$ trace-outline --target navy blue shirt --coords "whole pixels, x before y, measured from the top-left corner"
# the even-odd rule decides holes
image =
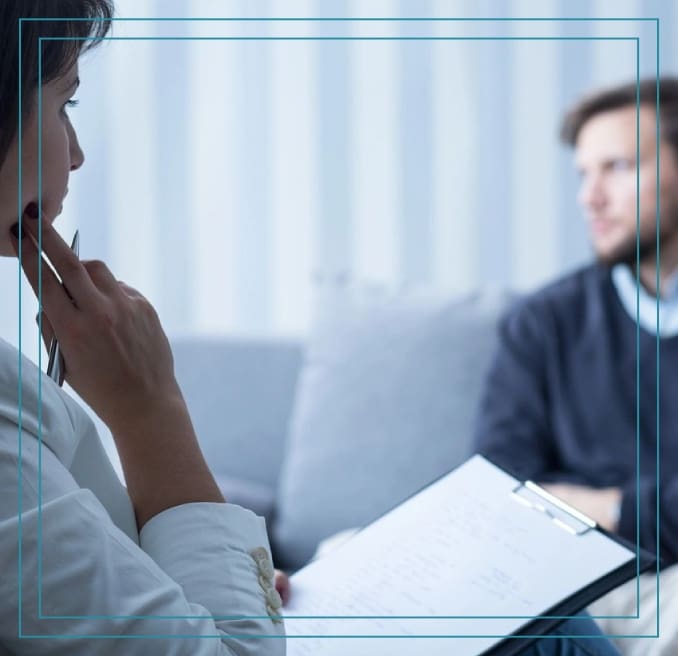
[[[659,452],[661,519],[659,549],[663,567],[678,561],[678,335],[659,339],[659,451],[657,443],[657,336],[641,329],[622,307],[607,267],[593,264],[517,302],[502,320],[499,331],[499,346],[488,375],[475,428],[475,450],[522,479],[529,478],[538,482],[566,482],[599,488],[621,487],[623,494],[618,533],[635,544],[637,492],[640,505],[640,545],[655,553],[657,548],[657,456]],[[641,392],[637,399],[637,373]]]

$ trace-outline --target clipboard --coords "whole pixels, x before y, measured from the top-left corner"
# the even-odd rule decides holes
[[[525,635],[543,636],[549,633],[569,617],[574,616],[608,592],[631,579],[638,574],[645,572],[657,564],[657,559],[652,553],[643,549],[637,550],[635,545],[597,525],[594,520],[548,492],[532,481],[527,480],[515,487],[512,493],[515,500],[537,512],[541,513],[557,527],[573,535],[580,536],[592,531],[597,531],[608,539],[636,552],[636,559],[610,572],[605,576],[591,583],[547,610],[542,616],[525,625],[519,632]],[[524,638],[519,641],[508,639],[483,652],[481,656],[516,656],[539,638]]]
[[[532,481],[528,480],[514,487],[512,494],[517,501],[541,513],[558,527],[574,535],[582,535],[591,530],[595,530],[597,526],[595,521],[545,490]]]
[[[374,653],[374,637],[446,637],[444,641],[428,640],[422,645],[428,655],[513,656],[609,591],[657,563],[654,556],[605,531],[591,519],[530,481],[520,481],[482,456],[474,456],[375,520],[336,550],[292,575],[293,598],[285,611],[288,639],[288,656],[334,656],[345,652],[357,656]],[[387,648],[390,656],[412,655],[410,640],[391,640]],[[358,641],[312,639],[328,635],[352,637]],[[294,640],[295,635],[306,635],[304,640]]]

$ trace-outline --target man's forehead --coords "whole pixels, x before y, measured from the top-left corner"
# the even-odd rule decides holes
[[[579,134],[579,139],[584,138],[587,136],[601,134],[605,132],[618,132],[620,135],[630,133],[635,134],[637,120],[647,120],[647,107],[642,107],[638,108],[633,105],[627,106],[597,113],[584,123]]]
[[[587,121],[580,130],[575,147],[575,152],[577,159],[588,153],[606,153],[627,152],[631,150],[631,154],[635,154],[637,137],[640,133],[640,147],[654,146],[656,142],[656,119],[653,107],[641,105],[639,112],[634,104],[626,107],[599,113]]]

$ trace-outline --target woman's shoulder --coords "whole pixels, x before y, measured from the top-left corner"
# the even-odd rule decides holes
[[[0,417],[6,420],[5,424],[20,426],[22,435],[38,438],[55,453],[61,462],[69,466],[83,433],[90,428],[91,420],[87,414],[75,401],[36,366],[33,362],[5,340],[0,339]]]

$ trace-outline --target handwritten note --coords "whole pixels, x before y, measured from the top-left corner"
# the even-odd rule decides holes
[[[379,519],[328,556],[307,566],[292,577],[293,599],[286,611],[289,656],[350,654],[354,656],[385,654],[392,656],[416,653],[450,655],[450,641],[421,636],[486,636],[454,641],[455,656],[472,656],[482,652],[579,589],[633,559],[636,554],[594,530],[578,535],[568,532],[542,512],[519,501],[513,493],[519,482],[480,456],[476,456]],[[393,640],[319,638],[323,636],[393,636]],[[412,641],[425,641],[415,647]]]

